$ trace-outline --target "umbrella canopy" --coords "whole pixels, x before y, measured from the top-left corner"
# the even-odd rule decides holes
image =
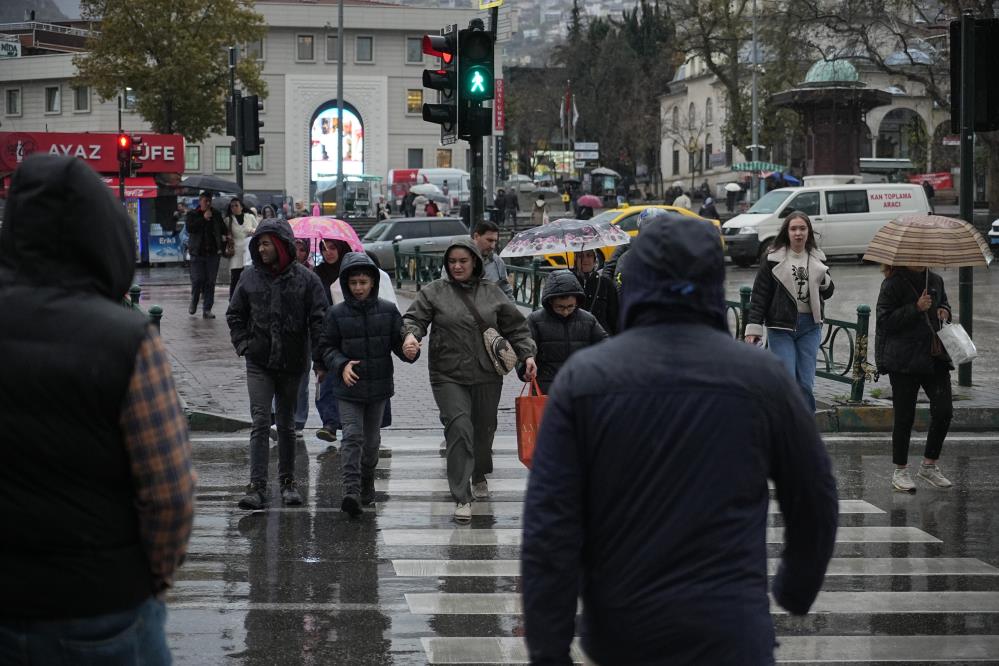
[[[434,194],[442,195],[443,193],[441,189],[436,185],[432,183],[423,183],[411,187],[410,191],[417,195],[421,195],[428,196]]]
[[[598,197],[591,194],[579,196],[576,202],[577,206],[581,206],[593,208],[600,208],[603,204],[602,200]]]
[[[289,220],[296,238],[316,240],[340,240],[346,242],[352,251],[364,252],[363,246],[354,229],[347,223],[336,218],[321,216],[312,216],[296,218]]]
[[[608,222],[564,218],[516,234],[501,252],[502,257],[518,257],[573,252],[626,244],[630,242],[630,236],[624,231]]]
[[[783,172],[788,167],[772,163],[761,161],[752,161],[734,164],[730,167],[734,171],[752,172],[754,171]]]
[[[244,190],[237,183],[213,176],[207,175],[193,175],[183,179],[180,183],[180,186],[188,189],[241,194]]]
[[[785,173],[780,175],[785,183],[796,185],[800,185],[802,181],[791,174]]]
[[[731,182],[724,185],[724,189],[728,192],[738,192],[742,190],[741,186],[737,183]]]
[[[599,167],[591,171],[591,175],[596,175],[611,176],[617,178],[621,177],[619,173],[611,169],[604,167]]]
[[[976,229],[964,220],[936,215],[915,215],[897,218],[878,230],[868,247],[865,260],[893,266],[932,267],[961,267],[988,266],[994,258],[985,241]]]

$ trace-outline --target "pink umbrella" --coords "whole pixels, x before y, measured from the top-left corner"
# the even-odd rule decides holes
[[[577,206],[595,208],[601,208],[603,204],[600,198],[592,194],[588,194],[579,197],[577,201]]]
[[[348,244],[352,251],[363,252],[363,246],[355,230],[347,222],[331,217],[314,216],[289,219],[296,238],[316,240],[339,240]]]

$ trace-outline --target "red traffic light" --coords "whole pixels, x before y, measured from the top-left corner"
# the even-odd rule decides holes
[[[441,58],[444,64],[449,64],[453,61],[456,44],[452,34],[444,35],[435,35],[425,34],[423,38],[422,45],[423,53],[432,56]]]
[[[129,135],[125,134],[120,134],[117,139],[119,148],[123,150],[127,150],[131,148],[132,139]]]

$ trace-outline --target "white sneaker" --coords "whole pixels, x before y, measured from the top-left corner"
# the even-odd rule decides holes
[[[472,484],[472,494],[475,499],[483,499],[488,498],[489,494],[488,485],[486,479],[484,481]]]
[[[934,464],[930,465],[925,464],[921,464],[916,476],[925,481],[938,488],[948,488],[953,485],[941,472],[938,465]]]
[[[915,493],[916,487],[910,476],[908,467],[904,468],[895,468],[892,478],[892,486],[894,490],[901,492]]]
[[[304,442],[305,438],[304,435],[304,430],[296,430],[295,433],[296,440],[299,442]]]
[[[472,514],[470,503],[457,503],[454,512],[454,520],[458,522],[470,522]]]

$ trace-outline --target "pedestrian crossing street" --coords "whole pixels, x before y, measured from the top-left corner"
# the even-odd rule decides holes
[[[338,462],[318,463],[309,451],[306,507],[284,509],[277,504],[263,516],[246,516],[232,507],[236,489],[213,485],[216,461],[200,467],[199,511],[187,569],[178,582],[170,607],[182,633],[193,631],[211,613],[245,618],[241,626],[227,625],[226,644],[261,645],[249,635],[259,622],[273,637],[285,630],[295,632],[294,645],[310,645],[297,633],[328,621],[336,640],[349,641],[353,635],[383,640],[376,658],[356,656],[336,663],[527,664],[521,613],[519,558],[523,497],[528,471],[517,461],[513,436],[497,436],[490,500],[473,503],[473,520],[468,526],[454,523],[438,436],[384,437],[382,446],[392,452],[379,460],[376,484],[379,502],[353,523],[339,513]],[[840,500],[841,524],[825,584],[809,616],[798,619],[771,605],[780,645],[776,652],[778,663],[999,663],[999,568],[977,558],[956,556],[959,546],[942,537],[947,530],[926,531],[903,520],[890,494],[875,502],[854,496]],[[770,574],[775,573],[782,541],[780,509],[771,503],[767,538]],[[246,581],[219,574],[235,562],[248,562]],[[182,652],[177,663],[199,663],[198,652]],[[577,644],[571,654],[578,664],[584,658]]]

